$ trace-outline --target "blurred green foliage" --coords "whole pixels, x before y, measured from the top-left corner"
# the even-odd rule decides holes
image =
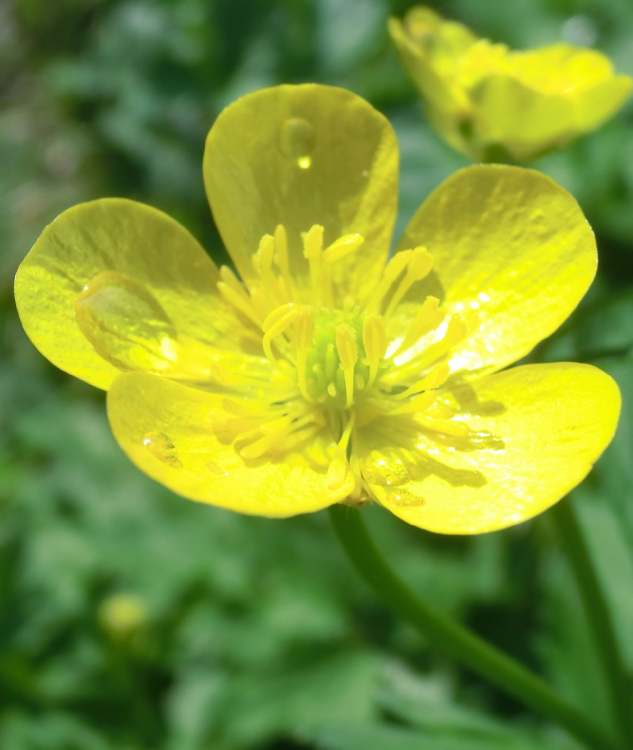
[[[13,750],[515,750],[577,747],[553,727],[538,724],[509,699],[442,658],[381,606],[347,567],[322,514],[283,521],[238,516],[180,500],[138,473],[121,454],[107,430],[102,394],[53,370],[27,343],[15,315],[11,290],[14,268],[46,222],[74,202],[114,193],[149,202],[175,215],[200,237],[218,260],[224,256],[205,201],[199,169],[205,133],[222,106],[244,92],[276,82],[316,80],[348,86],[369,99],[394,121],[402,149],[400,228],[426,194],[464,161],[441,144],[426,124],[385,33],[385,19],[412,4],[406,1],[356,0],[11,0],[0,5],[0,540],[0,747]],[[599,236],[600,278],[574,318],[533,356],[597,362],[618,378],[626,400],[618,437],[587,482],[573,494],[586,524],[629,665],[633,669],[633,251],[633,111],[630,107],[602,131],[537,164],[575,193]],[[514,530],[472,539],[439,538],[404,526],[377,508],[368,511],[370,524],[397,570],[420,592],[544,674],[551,683],[603,721],[608,720],[605,698],[578,598],[546,516]],[[523,47],[564,39],[595,45],[612,55],[619,70],[633,75],[633,5],[627,0],[519,0],[514,2],[448,0],[435,6],[492,38]]]

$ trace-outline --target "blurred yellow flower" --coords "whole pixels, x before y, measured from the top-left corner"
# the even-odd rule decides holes
[[[451,146],[475,160],[494,161],[527,161],[566,143],[575,137],[596,128],[615,113],[630,96],[633,80],[627,75],[615,75],[610,61],[598,52],[561,43],[529,51],[511,51],[505,45],[478,38],[463,24],[446,20],[427,7],[414,7],[401,20],[390,18],[389,30],[403,63],[423,98],[430,121]]]
[[[240,276],[227,267],[217,268],[194,238],[177,222],[153,208],[123,199],[101,199],[70,208],[46,228],[18,270],[15,293],[23,326],[36,347],[58,367],[108,392],[108,412],[114,435],[130,458],[147,474],[185,497],[242,512],[281,517],[319,509],[338,502],[359,503],[373,499],[411,524],[442,533],[476,533],[513,525],[546,509],[582,480],[613,435],[619,411],[619,390],[610,377],[594,367],[578,364],[525,365],[501,372],[567,319],[595,276],[596,252],[593,234],[575,200],[547,177],[530,170],[501,166],[471,166],[448,179],[420,206],[389,260],[388,251],[396,213],[398,156],[395,134],[386,119],[358,96],[338,88],[310,84],[268,88],[239,99],[221,114],[207,137],[203,174],[215,221]]]
[[[101,604],[98,611],[98,619],[105,631],[115,638],[126,639],[137,633],[147,622],[147,611],[143,600],[136,595],[124,593],[117,593],[107,597]]]

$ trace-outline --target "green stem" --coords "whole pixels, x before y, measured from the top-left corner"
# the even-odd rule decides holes
[[[545,682],[513,659],[489,644],[442,612],[435,610],[413,592],[396,576],[371,538],[358,510],[342,505],[335,505],[330,508],[331,521],[339,540],[352,563],[373,589],[405,619],[415,626],[439,649],[508,692],[532,709],[553,719],[593,750],[616,750],[617,746],[590,718],[590,712],[582,712],[558,696]]]
[[[625,747],[633,749],[633,702],[629,685],[629,681],[620,652],[611,615],[576,511],[569,500],[564,500],[552,509],[551,515],[554,520],[563,551],[573,572],[592,635],[598,657],[601,663],[612,711]]]

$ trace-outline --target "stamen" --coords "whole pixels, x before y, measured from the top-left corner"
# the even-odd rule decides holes
[[[323,302],[322,295],[323,290],[322,257],[323,236],[324,230],[321,225],[313,225],[308,231],[302,234],[303,245],[304,249],[303,253],[309,264],[311,283],[315,303],[320,304]]]
[[[296,307],[293,303],[286,303],[275,308],[267,315],[262,324],[262,329],[265,333],[282,318],[285,317],[288,312]]]
[[[336,340],[336,345],[344,377],[346,393],[346,407],[349,408],[353,404],[354,386],[354,370],[358,357],[358,353],[357,346],[353,330],[345,323],[337,325],[335,334]]]
[[[448,321],[444,332],[439,340],[425,348],[406,362],[399,362],[399,356],[394,357],[396,366],[383,378],[383,382],[389,385],[410,381],[412,377],[416,377],[420,371],[426,369],[446,356],[453,347],[466,336],[468,330],[466,325],[460,317],[454,315]]]
[[[278,224],[274,231],[275,251],[275,259],[281,271],[285,278],[291,278],[290,272],[288,255],[287,234],[285,228],[282,224]]]
[[[385,327],[382,317],[377,315],[372,314],[365,317],[363,324],[363,343],[366,355],[366,361],[369,368],[369,373],[367,385],[370,386],[374,383],[378,370],[380,362],[384,356],[387,346]]]
[[[450,368],[446,362],[441,362],[436,365],[423,377],[400,393],[395,395],[394,398],[401,399],[407,398],[421,392],[437,388],[445,383],[450,374]]]
[[[330,463],[327,474],[327,483],[330,489],[342,488],[345,482],[353,481],[353,477],[350,476],[350,468],[348,458],[348,447],[355,422],[355,416],[352,414],[348,421],[339,441],[336,450],[336,454]]]
[[[251,321],[258,329],[260,326],[260,320],[253,306],[251,301],[243,287],[232,272],[224,265],[220,270],[220,276],[222,280],[217,282],[217,288],[222,297],[231,305]]]
[[[267,358],[272,362],[276,362],[272,347],[272,341],[277,337],[283,334],[291,325],[297,317],[298,311],[294,303],[290,303],[281,307],[286,309],[283,313],[278,314],[279,308],[273,311],[267,318],[269,325],[262,339],[262,345]],[[272,323],[268,320],[274,315]]]
[[[394,292],[389,303],[385,315],[388,316],[393,312],[414,283],[425,278],[431,270],[433,265],[433,259],[429,252],[423,247],[416,247],[411,251],[404,275]]]
[[[364,237],[357,233],[353,233],[341,237],[326,248],[323,253],[323,260],[330,265],[340,260],[357,250],[364,242]]]
[[[395,254],[388,262],[385,267],[381,278],[371,296],[371,299],[367,307],[368,311],[375,312],[379,310],[383,300],[396,279],[406,266],[412,251],[410,250],[403,250]]]
[[[415,361],[429,365],[441,358],[466,336],[467,332],[467,327],[463,320],[457,316],[452,316],[448,321],[446,329],[441,339],[427,348]]]
[[[439,299],[433,296],[427,296],[417,313],[415,318],[402,342],[398,347],[396,351],[406,350],[424,335],[440,325],[445,316],[439,308]]]
[[[294,300],[296,296],[293,282],[293,278],[290,269],[288,251],[287,233],[284,226],[280,224],[275,228],[274,236],[275,244],[275,261],[281,273],[277,280],[277,285],[280,291],[281,296],[286,299]]]
[[[311,308],[307,307],[301,307],[295,320],[296,340],[296,356],[297,382],[300,392],[307,401],[312,401],[308,388],[307,381],[307,361],[314,331],[314,314]]]
[[[275,239],[270,234],[264,234],[260,240],[258,248],[256,252],[253,256],[253,265],[256,271],[265,282],[270,281],[275,248]]]

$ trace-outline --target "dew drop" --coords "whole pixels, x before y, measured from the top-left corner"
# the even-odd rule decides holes
[[[400,489],[395,491],[391,491],[386,494],[386,499],[393,504],[402,507],[418,507],[424,505],[425,501],[424,499],[406,490]]]
[[[312,166],[313,160],[312,156],[315,145],[315,131],[313,126],[306,120],[302,118],[294,117],[286,120],[282,125],[280,139],[280,145],[282,153],[293,160],[300,170],[307,170]]]
[[[378,451],[373,451],[363,465],[363,475],[366,481],[381,486],[392,486],[402,484],[410,479],[408,470],[404,462],[397,456],[386,456]]]
[[[142,442],[144,447],[158,460],[174,468],[178,468],[183,465],[177,455],[175,446],[171,439],[164,433],[160,432],[151,432],[144,435]]]
[[[119,368],[126,370],[136,370],[163,371],[172,367],[177,358],[178,345],[176,332],[168,316],[158,301],[143,285],[116,272],[107,271],[96,275],[84,288],[75,301],[76,320],[83,334],[101,356]]]

